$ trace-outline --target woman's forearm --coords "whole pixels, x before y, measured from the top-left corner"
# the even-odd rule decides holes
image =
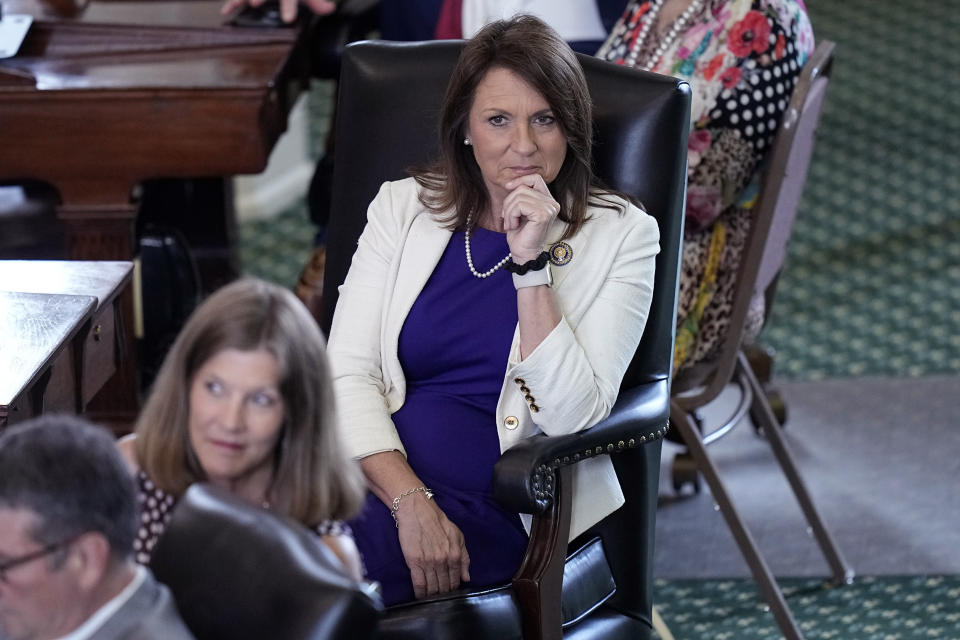
[[[392,507],[394,498],[406,491],[413,488],[423,486],[423,482],[419,479],[408,463],[404,455],[397,451],[385,451],[366,456],[359,462],[366,477],[369,488],[386,506]]]
[[[521,359],[527,357],[556,327],[560,322],[561,314],[552,289],[543,284],[538,286],[526,287],[517,290],[518,319]]]

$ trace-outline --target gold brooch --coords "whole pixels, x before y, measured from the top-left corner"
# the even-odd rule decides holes
[[[549,249],[550,262],[556,266],[562,266],[570,262],[573,256],[572,248],[565,242],[557,242]]]

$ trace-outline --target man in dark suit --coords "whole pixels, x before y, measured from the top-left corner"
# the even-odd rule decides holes
[[[112,438],[103,430],[75,417],[49,415],[0,432],[0,640],[105,640],[138,639],[189,640],[193,637],[180,620],[168,589],[154,580],[148,570],[133,563],[132,551],[138,520],[138,507],[131,477],[117,451]]]

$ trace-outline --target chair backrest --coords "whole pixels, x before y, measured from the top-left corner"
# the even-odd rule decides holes
[[[821,113],[832,66],[835,43],[825,40],[818,45],[801,72],[769,153],[765,161],[759,197],[752,216],[751,227],[738,271],[729,324],[719,355],[704,367],[694,367],[690,373],[678,376],[674,390],[683,394],[677,399],[683,406],[699,407],[719,395],[732,376],[741,344],[751,302],[754,296],[772,290],[784,261],[789,238],[801,198],[812,153],[815,133]]]
[[[375,637],[379,606],[354,580],[345,575],[333,553],[321,543],[318,536],[301,525],[244,503],[225,491],[209,485],[195,484],[186,491],[154,551],[149,565],[158,579],[170,588],[182,618],[198,640],[260,640],[271,637],[285,640],[360,639]]]
[[[772,149],[764,176],[764,194],[758,202],[759,216],[770,216],[772,221],[758,270],[755,293],[766,291],[779,274],[785,259],[788,242],[798,210],[812,156],[816,130],[821,114],[832,67],[835,44],[830,41],[822,41],[806,65],[807,71],[800,76],[792,98],[779,129],[778,138]]]
[[[436,155],[438,113],[449,75],[463,45],[462,41],[442,41],[411,43],[372,41],[350,44],[344,54],[340,83],[334,183],[324,284],[323,330],[329,331],[340,285],[345,279],[357,241],[365,225],[367,208],[383,181],[405,178],[407,168],[430,160]],[[683,219],[674,213],[682,211],[686,176],[686,145],[690,96],[688,84],[675,79],[617,66],[579,53],[594,103],[595,143],[595,172],[607,185],[637,198],[660,225],[661,249],[679,246]],[[669,378],[673,351],[663,347],[673,342],[679,251],[663,250],[658,257],[653,305],[642,341],[622,386],[627,387],[646,381]]]

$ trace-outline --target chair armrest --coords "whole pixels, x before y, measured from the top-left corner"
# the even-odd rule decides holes
[[[527,439],[504,452],[494,468],[493,481],[493,496],[506,510],[537,515],[546,512],[554,500],[554,470],[599,455],[606,455],[645,444],[657,440],[666,434],[669,423],[669,380],[663,379],[642,384],[621,393],[609,416],[592,427],[573,434],[551,437],[541,434]]]

